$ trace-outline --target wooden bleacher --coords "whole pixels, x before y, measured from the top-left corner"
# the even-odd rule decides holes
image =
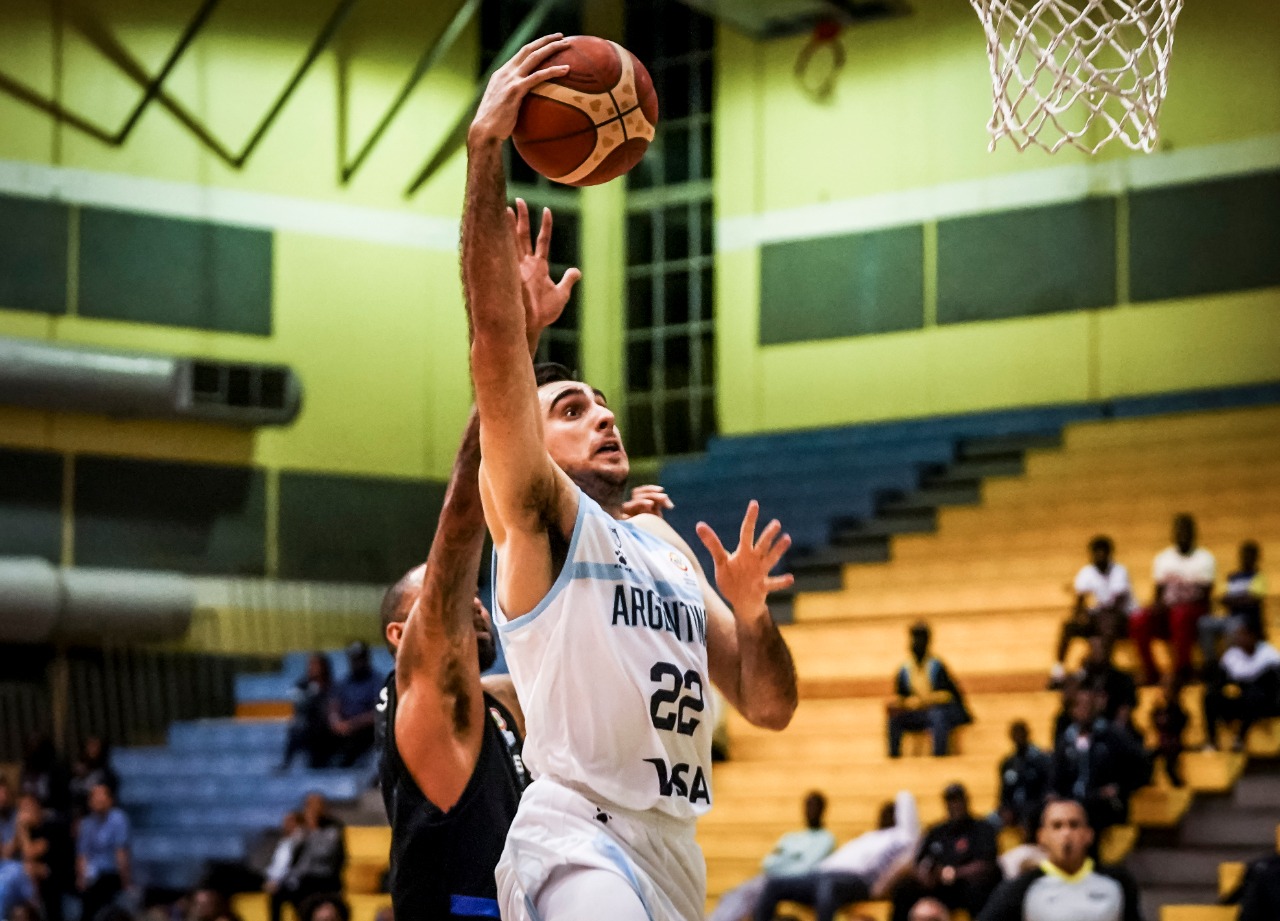
[[[937,533],[896,537],[888,563],[847,565],[838,591],[803,593],[795,601],[796,623],[784,628],[801,676],[802,703],[791,726],[781,734],[762,732],[731,715],[732,760],[715,769],[714,808],[698,827],[708,866],[708,901],[757,872],[761,858],[778,836],[800,824],[802,795],[813,788],[829,795],[828,823],[841,841],[871,827],[878,807],[901,787],[915,792],[926,824],[942,818],[940,790],[953,780],[965,783],[978,813],[994,807],[997,762],[1008,751],[1007,726],[1015,717],[1028,720],[1035,742],[1046,747],[1058,696],[1043,690],[1061,620],[1070,607],[1073,575],[1086,560],[1086,544],[1096,533],[1110,534],[1142,600],[1151,597],[1150,560],[1168,544],[1172,515],[1187,511],[1197,518],[1200,542],[1216,554],[1220,578],[1235,565],[1239,541],[1250,537],[1261,544],[1263,563],[1280,558],[1280,406],[1076,424],[1066,428],[1062,448],[1030,452],[1023,476],[986,480],[980,506],[939,509]],[[923,616],[933,625],[934,647],[968,691],[976,722],[960,731],[960,754],[949,758],[909,757],[891,763],[885,753],[884,703],[894,669],[906,656],[907,626]],[[1174,791],[1162,777],[1134,798],[1131,829],[1117,831],[1107,846],[1113,857],[1132,847],[1138,828],[1175,825],[1187,810],[1192,793],[1228,791],[1244,770],[1245,756],[1194,751],[1203,741],[1198,688],[1188,688],[1187,791]],[[1248,752],[1273,757],[1280,754],[1280,730],[1271,724],[1254,727]],[[1163,921],[1207,921],[1227,917],[1215,905],[1166,908]],[[1143,719],[1155,695],[1144,690],[1138,718]],[[1134,663],[1123,643],[1117,657],[1122,665]],[[883,905],[858,909],[876,918]]]

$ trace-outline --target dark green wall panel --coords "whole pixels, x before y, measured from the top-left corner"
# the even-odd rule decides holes
[[[30,451],[5,450],[0,450],[0,556],[38,556],[55,563],[60,560],[62,531],[61,506],[63,459],[59,454]]]
[[[945,220],[938,224],[938,323],[999,319],[1107,306],[1115,303],[1115,200],[1100,198],[1066,204]]]
[[[923,326],[923,231],[918,225],[855,234],[785,242],[764,246],[761,253],[761,295],[759,341],[763,345],[871,334],[918,328]]]
[[[265,487],[263,472],[257,469],[81,456],[76,461],[75,490],[75,556],[77,565],[177,570],[191,573],[261,575],[265,573]]]
[[[425,560],[438,518],[444,487],[440,483],[394,479],[349,477],[285,472],[280,475],[279,570],[280,577],[324,581],[392,582],[411,567]]]
[[[268,335],[272,328],[271,306],[273,237],[270,232],[201,222],[87,208],[81,212],[79,258],[80,312],[83,316],[233,332]]]
[[[56,314],[66,313],[69,209],[64,205],[48,201],[0,196],[0,307]]]
[[[1280,173],[1272,172],[1219,181],[1137,191],[1130,197],[1131,300],[1146,301],[1280,285]]]

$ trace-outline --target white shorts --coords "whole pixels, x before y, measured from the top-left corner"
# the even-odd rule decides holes
[[[706,864],[695,838],[695,823],[654,812],[640,813],[605,804],[598,806],[589,797],[544,777],[525,789],[495,872],[503,921],[556,921],[539,917],[536,907],[539,894],[550,878],[577,869],[607,871],[621,877],[638,897],[651,921],[700,921],[705,912]],[[606,906],[595,906],[601,917],[607,917]]]

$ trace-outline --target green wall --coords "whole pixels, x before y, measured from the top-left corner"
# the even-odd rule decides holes
[[[968,4],[914,4],[912,16],[847,29],[841,35],[848,61],[829,101],[806,97],[791,72],[807,36],[758,44],[725,27],[719,31],[716,138],[718,399],[722,428],[731,433],[828,425],[1274,380],[1280,365],[1280,122],[1280,7],[1266,0],[1227,0],[1187,8],[1178,24],[1159,153],[1139,156],[1114,143],[1093,159],[1075,150],[1018,152],[1007,142],[987,151],[991,85],[980,26]]]

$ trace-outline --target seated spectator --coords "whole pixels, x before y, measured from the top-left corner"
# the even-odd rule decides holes
[[[1099,636],[1089,639],[1089,651],[1079,675],[1081,688],[1093,692],[1100,697],[1103,717],[1120,728],[1132,729],[1132,714],[1138,703],[1135,680],[1129,673],[1115,666],[1112,660],[1112,651]]]
[[[977,917],[979,921],[1141,921],[1139,889],[1131,876],[1120,868],[1096,868],[1089,854],[1094,844],[1094,831],[1089,827],[1084,807],[1078,801],[1056,800],[1045,807],[1037,838],[1048,857],[1040,866],[1000,885]]]
[[[1280,652],[1268,642],[1261,641],[1250,626],[1241,622],[1232,633],[1232,646],[1223,654],[1220,664],[1220,679],[1205,689],[1203,704],[1206,730],[1206,749],[1216,750],[1218,729],[1221,722],[1237,721],[1238,728],[1232,747],[1234,751],[1243,751],[1249,728],[1261,718],[1275,715],[1280,711],[1277,707],[1280,689]]]
[[[13,838],[16,822],[16,806],[14,801],[13,790],[7,778],[0,776],[0,847],[5,846]]]
[[[815,791],[808,794],[804,800],[805,830],[790,832],[782,836],[762,862],[762,873],[749,879],[723,895],[716,908],[708,917],[708,921],[738,921],[753,914],[769,878],[804,873],[812,869],[835,848],[835,836],[822,825],[827,801],[822,793]]]
[[[1015,749],[1000,765],[1000,788],[997,812],[1002,826],[1019,828],[1029,839],[1031,830],[1038,826],[1040,810],[1049,792],[1053,761],[1049,755],[1031,743],[1028,725],[1020,719],[1010,725],[1010,737]]]
[[[50,875],[49,863],[50,851],[49,835],[41,808],[33,795],[23,794],[15,811],[12,834],[6,843],[0,847],[0,918],[9,919],[18,904],[38,904],[41,900],[42,890]]]
[[[1115,640],[1126,635],[1128,616],[1133,606],[1132,589],[1127,568],[1113,561],[1113,543],[1109,537],[1097,536],[1088,544],[1091,562],[1080,569],[1074,580],[1075,605],[1071,616],[1063,623],[1050,683],[1051,690],[1060,687],[1065,675],[1064,665],[1071,638],[1100,638],[1108,651],[1114,646]]]
[[[894,921],[908,921],[911,910],[922,898],[933,897],[951,910],[962,908],[975,916],[1000,880],[995,830],[990,823],[976,818],[970,813],[967,792],[961,784],[952,783],[943,792],[948,818],[928,831],[919,849],[913,873],[899,883],[893,895]]]
[[[950,733],[956,728],[972,721],[960,691],[942,661],[929,655],[930,629],[926,623],[918,622],[910,628],[910,643],[911,657],[900,668],[895,679],[895,698],[888,704],[887,713],[889,756],[893,758],[900,758],[902,735],[907,732],[930,731],[934,756],[948,755]]]
[[[301,813],[294,811],[286,813],[282,823],[281,836],[273,851],[271,859],[263,874],[263,891],[274,895],[288,875],[294,863],[299,849],[305,837]]]
[[[1082,692],[1082,680],[1079,672],[1068,675],[1061,689],[1059,710],[1055,716],[1051,728],[1051,736],[1055,745],[1062,734],[1072,722],[1072,713],[1077,696]]]
[[[373,747],[375,735],[375,711],[385,678],[377,676],[371,668],[369,650],[365,643],[358,641],[348,647],[349,674],[335,688],[329,703],[329,724],[334,737],[337,765],[348,768]]]
[[[294,712],[288,728],[286,747],[279,770],[287,770],[297,755],[306,753],[309,768],[326,767],[333,758],[334,736],[329,723],[329,711],[332,688],[332,669],[328,658],[323,652],[315,652],[309,657],[305,676],[297,682],[294,692]]]
[[[105,784],[115,796],[119,786],[119,777],[110,765],[110,752],[108,743],[99,736],[94,735],[86,738],[83,744],[80,756],[73,765],[69,785],[73,816],[78,817],[88,814],[90,790],[99,784]]]
[[[998,861],[1002,876],[1006,880],[1016,878],[1029,869],[1033,869],[1048,857],[1041,847],[1036,843],[1029,841],[1017,845],[1000,854]]]
[[[1162,684],[1161,695],[1151,713],[1151,723],[1158,736],[1157,746],[1147,753],[1153,766],[1159,760],[1163,760],[1166,775],[1173,786],[1180,787],[1184,785],[1180,769],[1180,760],[1183,750],[1183,735],[1190,719],[1181,701],[1182,688],[1174,673],[1166,676]]]
[[[1087,812],[1090,826],[1099,839],[1107,827],[1127,821],[1129,797],[1143,779],[1147,767],[1144,754],[1128,734],[1115,728],[1101,716],[1098,696],[1082,691],[1076,695],[1072,711],[1072,722],[1057,741],[1054,754],[1052,789],[1058,797],[1080,801]]]
[[[189,921],[240,921],[239,917],[232,911],[227,898],[223,892],[207,886],[203,886],[194,892],[191,899],[191,910],[188,916]]]
[[[341,897],[335,894],[329,893],[315,895],[308,899],[299,909],[299,921],[349,921],[351,915],[349,906]]]
[[[1183,681],[1190,677],[1192,649],[1196,641],[1199,620],[1208,613],[1208,605],[1217,563],[1208,549],[1196,547],[1196,525],[1191,515],[1179,514],[1174,518],[1173,531],[1174,543],[1156,556],[1153,566],[1155,594],[1151,605],[1134,613],[1130,619],[1129,630],[1142,663],[1144,684],[1157,684],[1160,676],[1152,654],[1152,640],[1157,637],[1169,640],[1176,670]]]
[[[1270,854],[1248,863],[1244,877],[1238,889],[1225,900],[1230,904],[1239,904],[1240,908],[1237,921],[1273,921],[1280,916],[1280,855]]]
[[[1239,568],[1228,576],[1225,593],[1219,600],[1225,612],[1223,616],[1206,616],[1199,621],[1199,629],[1202,657],[1206,668],[1218,661],[1217,646],[1219,638],[1228,636],[1236,624],[1245,623],[1251,627],[1260,640],[1267,637],[1264,613],[1264,604],[1268,588],[1265,578],[1259,570],[1260,550],[1256,541],[1242,542],[1239,549]]]
[[[27,742],[20,771],[19,792],[32,794],[44,809],[51,810],[63,817],[67,815],[69,800],[67,767],[57,753],[52,740],[46,735],[34,735]]]
[[[778,901],[787,900],[813,906],[818,921],[832,921],[840,908],[851,903],[886,896],[903,870],[908,869],[920,832],[917,805],[911,792],[901,791],[893,804],[886,803],[881,812],[877,830],[860,835],[820,862],[813,871],[794,875],[772,877],[768,880],[755,915],[755,921],[768,921],[773,918]]]
[[[124,891],[131,887],[130,864],[131,827],[127,816],[115,803],[111,789],[105,784],[99,784],[90,791],[88,814],[80,821],[76,840],[77,860],[77,889],[81,892],[82,921],[92,921]]]
[[[8,921],[46,921],[45,916],[41,912],[39,907],[35,903],[27,901],[19,903],[13,906],[6,917]]]
[[[307,795],[302,813],[302,839],[289,872],[270,895],[270,921],[280,921],[283,905],[289,904],[299,911],[303,902],[313,895],[340,892],[342,888],[342,874],[346,861],[343,824],[328,814],[326,801],[322,795],[314,793]]]
[[[908,921],[951,921],[951,912],[943,903],[933,898],[924,898],[915,904],[911,909],[908,915]]]

